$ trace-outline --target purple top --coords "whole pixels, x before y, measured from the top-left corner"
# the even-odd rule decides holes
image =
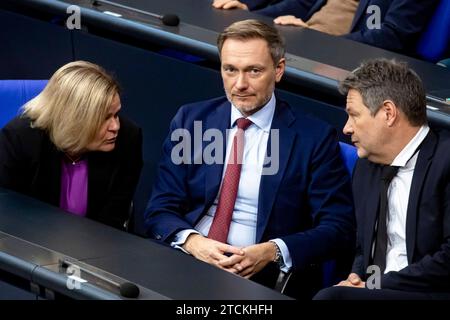
[[[62,158],[61,175],[60,208],[80,216],[85,216],[87,211],[88,191],[88,164],[86,159],[75,163],[70,162]]]

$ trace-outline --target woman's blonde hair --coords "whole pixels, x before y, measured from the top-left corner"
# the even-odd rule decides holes
[[[55,72],[42,92],[23,106],[22,115],[30,118],[33,127],[45,130],[56,147],[65,152],[78,153],[83,151],[88,144],[94,140],[106,118],[115,94],[119,94],[119,86],[116,80],[99,66],[85,61],[74,61],[63,66]]]

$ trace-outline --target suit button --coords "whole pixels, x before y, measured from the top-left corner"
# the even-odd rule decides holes
[[[163,237],[160,235],[156,235],[156,239],[159,240]]]

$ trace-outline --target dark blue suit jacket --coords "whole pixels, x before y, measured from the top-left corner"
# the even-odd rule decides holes
[[[282,0],[280,1],[269,5],[259,10],[256,10],[255,13],[273,17],[275,18],[282,15],[293,15],[305,21],[306,21],[316,12],[324,5],[326,4],[327,0]],[[255,1],[263,1],[261,0],[252,0]]]
[[[390,50],[414,54],[421,33],[427,25],[438,4],[439,0],[361,0],[354,17],[350,32],[346,37],[350,39],[378,47]],[[254,12],[256,13],[276,17],[283,15],[293,15],[306,21],[325,4],[328,0],[283,0],[283,1]],[[367,8],[372,5],[377,5],[380,9],[381,29],[368,29],[367,20],[373,12],[367,13]]]
[[[437,134],[431,131],[422,144],[414,172],[408,203],[406,227],[406,239],[408,266],[398,272],[389,272],[381,277],[381,288],[411,291],[450,292],[450,153],[450,137],[448,133]],[[367,160],[358,160],[353,176],[353,189],[358,228],[357,245],[357,253],[353,266],[353,272],[359,274],[364,280],[366,270],[371,261],[370,256],[375,223],[378,209],[379,197],[380,166],[372,163]]]
[[[283,0],[242,0],[239,2],[245,3],[250,11],[251,11],[263,8],[269,5],[271,5],[279,2]]]
[[[334,256],[354,246],[354,217],[350,182],[339,153],[339,148],[335,130],[325,123],[295,111],[284,102],[278,101],[272,123],[272,129],[279,129],[279,156],[280,160],[278,173],[274,175],[263,175],[260,182],[256,239],[256,243],[279,237],[285,242],[292,257],[294,269],[301,269]],[[193,121],[202,121],[203,131],[212,128],[219,129],[226,138],[225,130],[230,128],[230,119],[231,105],[224,96],[216,99],[186,105],[181,107],[171,123],[169,134],[163,145],[163,152],[158,174],[146,214],[146,225],[149,236],[167,242],[180,230],[193,228],[210,207],[219,191],[222,176],[223,164],[187,164],[175,165],[171,160],[172,149],[179,141],[172,142],[170,138],[172,132],[178,128],[185,128],[193,135]]]

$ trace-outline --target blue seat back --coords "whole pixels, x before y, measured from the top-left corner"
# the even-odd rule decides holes
[[[351,176],[352,176],[353,169],[355,165],[358,158],[357,153],[357,148],[353,146],[346,143],[340,142],[339,141],[340,149],[340,153],[343,160],[346,168]]]
[[[351,261],[353,257],[343,257],[338,261],[334,260],[330,260],[325,262],[322,267],[323,276],[322,280],[322,284],[324,288],[334,285],[345,278],[349,274],[347,268],[351,266]],[[346,168],[350,176],[352,176],[353,170],[357,160],[358,159],[356,147],[343,142],[339,142],[340,148],[340,153],[343,160]]]
[[[432,62],[436,62],[439,60],[444,58],[444,55],[449,46],[450,40],[450,0],[441,0],[427,27],[424,31],[418,44],[417,53],[424,59]]]
[[[48,82],[48,80],[0,80],[0,129],[9,121],[18,114],[20,107],[40,93]]]

